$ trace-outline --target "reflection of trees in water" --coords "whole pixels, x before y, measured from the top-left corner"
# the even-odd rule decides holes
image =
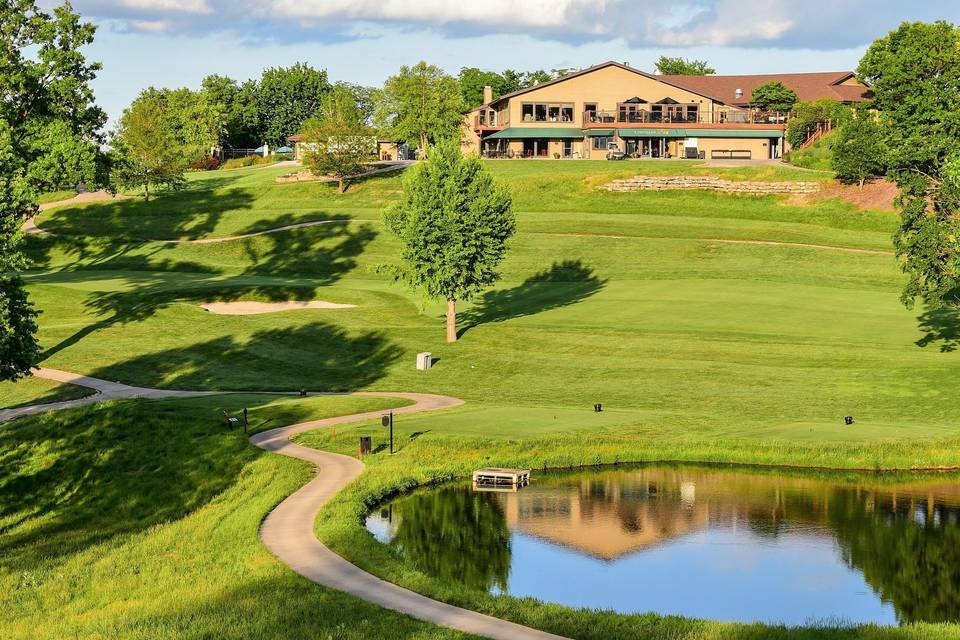
[[[865,579],[881,598],[893,604],[901,622],[935,622],[958,621],[960,615],[960,507],[901,499],[896,503],[890,494],[857,493],[853,491],[841,491],[832,496],[828,512],[830,521],[846,560],[863,573]]]
[[[393,504],[394,517],[399,516],[399,522],[391,544],[399,549],[405,557],[428,574],[443,579],[457,581],[477,590],[488,590],[494,587],[506,591],[511,559],[510,534],[503,511],[494,494],[471,492],[458,487],[449,487],[412,495]]]

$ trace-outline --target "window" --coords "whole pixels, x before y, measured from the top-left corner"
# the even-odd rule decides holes
[[[687,118],[687,122],[691,122],[694,123],[699,121],[698,114],[698,105],[688,105],[686,113]]]
[[[607,150],[609,144],[613,142],[612,136],[597,136],[592,138],[593,141],[592,148],[596,150]]]
[[[573,122],[573,111],[574,105],[571,103],[525,103],[521,105],[521,113],[523,121],[548,122]]]

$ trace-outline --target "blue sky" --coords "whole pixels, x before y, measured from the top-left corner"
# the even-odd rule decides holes
[[[650,70],[659,54],[705,58],[722,74],[853,69],[869,42],[906,20],[960,20],[960,3],[912,3],[899,0],[677,0],[661,2],[657,11],[647,9],[655,3],[619,0],[74,0],[75,9],[100,26],[96,41],[87,54],[105,65],[95,85],[99,102],[114,119],[145,86],[197,86],[205,75],[219,72],[241,80],[258,76],[264,68],[302,61],[329,71],[330,78],[377,86],[400,66],[424,59],[455,73],[463,65],[496,70],[581,67],[612,59]]]

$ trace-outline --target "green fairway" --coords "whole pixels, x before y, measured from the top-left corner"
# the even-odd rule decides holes
[[[442,393],[467,400],[462,408],[398,420],[399,455],[391,461],[376,453],[363,480],[338,500],[319,525],[324,539],[349,558],[374,547],[359,522],[359,512],[395,490],[451,477],[488,463],[563,466],[643,459],[664,459],[867,468],[958,467],[960,318],[951,313],[904,309],[897,298],[903,281],[890,246],[897,215],[830,201],[799,205],[781,197],[688,192],[611,193],[595,188],[611,179],[643,173],[717,175],[733,179],[826,180],[827,174],[768,166],[721,169],[683,162],[581,162],[493,161],[489,168],[514,193],[519,227],[498,286],[460,309],[460,342],[444,343],[442,308],[393,283],[377,267],[397,260],[398,245],[381,225],[380,211],[402,188],[399,175],[367,179],[341,195],[327,184],[274,182],[284,169],[260,168],[192,174],[188,190],[146,203],[136,199],[56,209],[41,215],[40,225],[57,236],[27,238],[34,267],[25,276],[38,309],[43,365],[143,386],[249,391],[362,389]],[[366,606],[301,582],[259,548],[255,523],[308,473],[290,461],[267,458],[204,423],[223,399],[175,404],[129,403],[104,411],[104,430],[120,444],[127,436],[120,423],[128,419],[159,430],[160,406],[199,443],[210,437],[215,448],[198,452],[167,440],[158,444],[189,464],[181,471],[157,464],[183,491],[155,516],[121,512],[133,525],[120,550],[90,534],[48,543],[70,551],[59,561],[18,545],[5,580],[39,580],[40,587],[15,592],[5,610],[26,638],[32,617],[66,606],[75,636],[181,637],[188,617],[206,621],[192,637],[299,637],[321,631],[335,638],[365,636],[307,616],[308,607]],[[649,619],[650,627],[593,624],[581,615],[561,630],[579,637],[772,638],[783,631]],[[91,410],[0,428],[0,460],[24,460],[23,475],[63,458],[65,449],[24,453],[32,430],[46,435],[96,416]],[[434,595],[538,626],[560,614],[532,605],[520,615],[514,605],[443,589],[384,560],[382,574]],[[198,305],[211,300],[350,302],[357,307],[235,316],[210,314]],[[231,602],[273,599],[299,593],[299,628],[275,629],[278,613],[259,607],[246,633],[225,631],[241,610]],[[310,398],[306,404],[277,402],[262,410],[273,426],[317,414],[345,413],[369,407],[359,400]],[[170,576],[170,597],[156,598],[145,583],[126,595],[135,573],[109,587],[118,557],[140,558],[131,565]],[[50,399],[65,390],[33,380],[0,387],[0,406]],[[362,427],[304,435],[306,444],[352,453]],[[328,221],[321,225],[211,244],[157,243],[150,239],[222,238],[305,221]],[[862,637],[957,637],[953,626],[863,632]],[[0,534],[38,536],[20,504],[0,519]],[[407,623],[409,638],[453,637],[435,627]],[[147,460],[126,464],[115,480],[126,487],[124,475],[156,468]],[[430,371],[415,370],[415,354],[429,350],[437,361]],[[88,506],[67,501],[64,508],[80,519]],[[205,596],[191,597],[190,584],[199,579]],[[211,583],[239,582],[234,590],[217,591]],[[89,595],[75,595],[88,581],[100,585]],[[59,587],[52,576],[57,569],[72,577]],[[133,614],[137,602],[150,604],[148,612]],[[204,540],[194,549],[181,539]],[[170,556],[169,566],[150,559]]]

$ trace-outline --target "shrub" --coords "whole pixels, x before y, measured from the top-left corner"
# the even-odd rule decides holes
[[[786,137],[791,147],[796,148],[802,145],[819,124],[827,120],[832,120],[835,127],[841,126],[852,119],[852,109],[833,99],[822,99],[817,101],[797,103],[787,126]]]
[[[865,109],[858,110],[856,117],[842,127],[835,145],[832,164],[839,180],[848,183],[857,183],[862,187],[865,181],[881,175],[886,171],[886,147],[883,140],[883,129],[874,114]]]
[[[192,170],[203,171],[217,170],[220,166],[220,160],[214,156],[207,156],[190,162],[189,168]]]

